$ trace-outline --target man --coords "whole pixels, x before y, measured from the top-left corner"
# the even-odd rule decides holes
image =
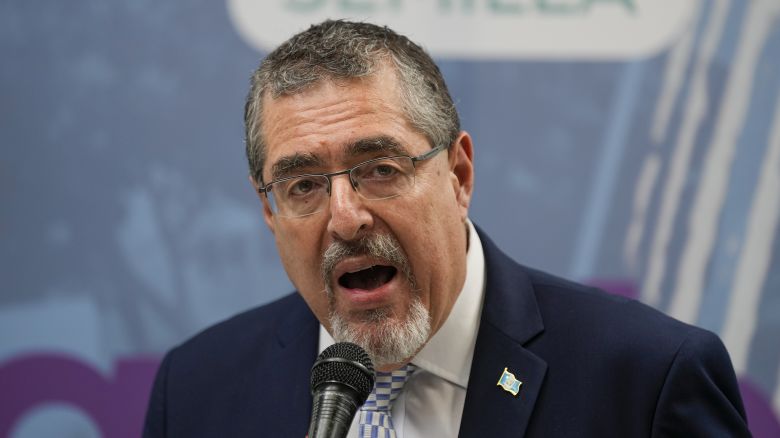
[[[403,371],[408,381],[391,406],[382,426],[400,437],[499,436],[555,437],[562,436],[750,436],[728,353],[714,334],[680,323],[636,302],[615,297],[515,264],[467,219],[473,184],[473,140],[460,128],[457,113],[438,68],[418,45],[384,27],[328,20],[291,38],[268,56],[254,74],[245,112],[247,150],[252,182],[260,196],[265,221],[274,236],[283,265],[298,292],[214,326],[168,353],[159,370],[147,415],[145,436],[304,437],[312,407],[308,386],[310,367],[320,351],[335,340],[356,342],[367,350],[379,372]],[[362,412],[355,419],[349,436],[374,432]]]

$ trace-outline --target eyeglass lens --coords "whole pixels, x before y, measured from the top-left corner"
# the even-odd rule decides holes
[[[410,189],[414,184],[414,167],[413,160],[409,157],[402,156],[371,160],[360,164],[351,169],[349,173],[350,181],[357,192],[365,199],[376,200],[391,198],[399,195]],[[268,197],[275,214],[287,217],[298,217],[313,214],[323,210],[329,202],[331,184],[330,179],[335,176],[321,175],[303,175],[274,183]]]

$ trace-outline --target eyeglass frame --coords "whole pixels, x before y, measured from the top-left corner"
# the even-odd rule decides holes
[[[325,177],[328,182],[327,194],[331,197],[332,177],[345,174],[349,175],[350,184],[355,191],[363,196],[357,189],[357,183],[353,178],[351,172],[360,167],[372,162],[389,159],[398,158],[409,158],[415,171],[417,162],[424,161],[432,158],[442,151],[450,147],[443,144],[433,148],[425,153],[417,156],[399,155],[380,157],[375,158],[361,162],[347,169],[339,171],[327,173],[307,173],[279,178],[257,188],[258,192],[264,194],[268,200],[270,190],[275,184],[303,177]],[[380,198],[376,200],[390,199],[401,194],[385,198]],[[301,217],[305,216],[293,216],[296,217]],[[316,212],[310,214],[318,213]]]

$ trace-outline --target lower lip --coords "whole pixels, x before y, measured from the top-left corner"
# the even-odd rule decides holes
[[[387,304],[400,286],[400,276],[398,273],[388,282],[374,289],[369,290],[361,289],[354,289],[346,288],[338,284],[337,291],[353,306],[359,308],[373,308],[380,307]]]

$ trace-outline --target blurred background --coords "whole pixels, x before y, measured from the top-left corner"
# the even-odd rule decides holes
[[[45,0],[31,2],[0,0],[0,437],[139,437],[151,381],[163,352],[212,323],[292,291],[248,180],[241,119],[249,75],[269,49],[308,25],[328,17],[348,17],[390,25],[428,48],[443,70],[466,128],[475,139],[476,190],[470,216],[507,252],[522,263],[641,300],[673,316],[719,333],[731,353],[755,437],[780,437],[780,17],[780,1],[701,0],[685,2],[653,0],[443,0],[419,2],[396,0],[61,1]]]

